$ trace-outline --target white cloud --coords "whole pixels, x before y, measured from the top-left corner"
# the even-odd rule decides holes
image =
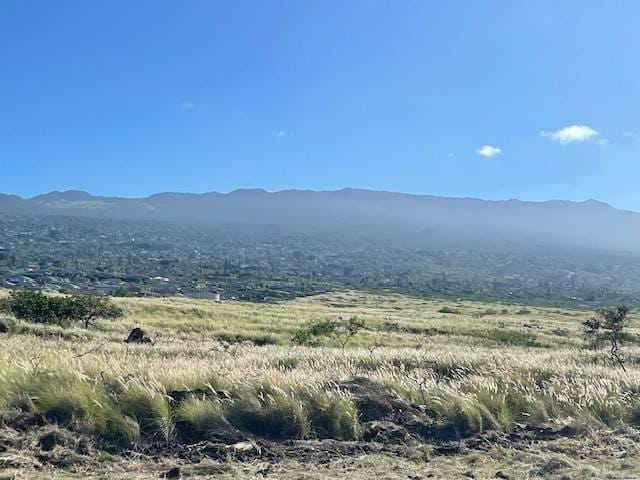
[[[276,136],[278,137],[282,137],[286,136],[286,132],[281,130],[282,131],[277,132]]]
[[[477,149],[476,153],[484,157],[488,158],[496,156],[501,154],[502,152],[501,148],[499,147],[488,145],[483,145]]]
[[[598,146],[599,145],[602,146],[606,146],[610,143],[608,139],[604,138],[602,138],[597,141]]]
[[[573,142],[581,142],[589,140],[599,136],[599,132],[589,126],[583,125],[571,125],[552,132],[548,132],[544,131],[540,132],[541,136],[546,137],[562,145],[566,145]]]

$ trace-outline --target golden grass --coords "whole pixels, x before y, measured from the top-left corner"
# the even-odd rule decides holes
[[[425,405],[452,422],[462,422],[474,432],[495,428],[508,430],[518,423],[539,424],[550,423],[612,427],[640,422],[640,346],[626,346],[627,373],[606,361],[605,354],[581,349],[581,322],[590,312],[527,307],[525,314],[522,306],[417,299],[403,296],[342,292],[306,298],[279,304],[198,301],[181,298],[134,298],[116,299],[126,310],[126,317],[113,323],[102,322],[100,331],[22,324],[22,333],[3,335],[0,356],[0,412],[16,404],[32,402],[36,411],[56,401],[55,392],[67,392],[74,403],[87,411],[81,428],[108,426],[112,415],[121,415],[138,423],[117,424],[118,432],[134,442],[140,434],[163,442],[174,435],[174,422],[181,417],[212,424],[225,423],[235,412],[219,410],[218,404],[196,403],[176,413],[167,408],[164,393],[174,390],[212,389],[245,400],[250,415],[281,414],[300,417],[292,438],[307,436],[313,415],[299,409],[316,403],[324,405],[322,412],[333,408],[343,424],[335,438],[352,437],[359,427],[352,419],[351,406],[340,402],[344,395],[338,384],[354,377],[364,377],[390,387],[410,401]],[[307,322],[353,316],[365,320],[367,326],[345,350],[330,345],[314,348],[291,345],[294,332]],[[123,342],[130,328],[140,326],[156,341],[154,345],[128,345]],[[228,346],[218,338],[235,335],[249,339],[267,336],[280,343],[258,347],[248,342]],[[336,418],[322,418],[326,429],[337,429]],[[272,398],[278,411],[263,410],[274,406],[263,398]],[[533,348],[520,340],[534,338]],[[439,313],[446,306],[458,313]],[[629,330],[637,336],[637,326]]]
[[[202,301],[183,298],[134,298],[116,299],[129,312],[123,323],[161,331],[166,330],[190,337],[220,333],[228,335],[237,334],[248,338],[253,335],[270,335],[286,344],[301,324],[326,319],[347,318],[356,316],[366,321],[371,330],[358,337],[360,345],[370,344],[375,340],[390,346],[414,346],[423,341],[414,335],[387,332],[383,335],[376,334],[385,324],[396,323],[405,328],[432,329],[431,336],[445,336],[437,342],[476,344],[478,339],[464,337],[476,337],[489,330],[498,328],[535,334],[542,344],[555,346],[567,343],[579,344],[580,320],[590,313],[585,312],[546,308],[527,307],[528,314],[518,314],[524,307],[516,305],[489,304],[478,302],[439,300],[426,300],[398,295],[379,295],[349,291],[297,299],[290,302],[271,304]],[[438,313],[444,307],[450,307],[459,314]],[[565,329],[566,338],[556,334]]]
[[[638,347],[627,347],[630,362],[626,373],[598,359],[605,355],[580,350],[580,321],[589,313],[550,309],[534,308],[526,315],[517,314],[518,306],[498,306],[472,302],[452,302],[346,292],[302,299],[282,304],[260,304],[199,301],[180,298],[148,299],[127,298],[116,300],[128,311],[125,318],[113,323],[103,323],[104,330],[64,329],[58,327],[26,326],[26,334],[5,336],[0,354],[0,382],[5,383],[33,375],[48,375],[62,372],[92,381],[105,377],[113,379],[125,378],[158,383],[167,389],[190,388],[223,381],[233,386],[263,382],[313,388],[359,375],[415,393],[418,378],[426,379],[423,388],[446,389],[462,392],[482,390],[497,392],[505,388],[528,395],[543,395],[561,403],[584,406],[593,400],[614,398],[622,400],[640,390],[640,370],[634,365],[640,354]],[[305,322],[356,315],[367,322],[367,330],[356,337],[353,347],[343,352],[336,348],[305,348],[288,344],[294,331]],[[259,347],[243,344],[225,348],[218,341],[216,334],[271,335],[283,344]],[[540,345],[554,348],[530,348],[496,342],[485,334],[496,330],[528,333],[535,336]],[[122,343],[128,329],[141,325],[155,340],[155,346],[135,346]],[[424,335],[384,330],[385,322],[394,322],[403,327],[432,330],[440,333]],[[459,314],[438,314],[443,305],[453,305]],[[499,311],[505,308],[510,312],[477,317],[489,308]],[[369,349],[375,341],[381,348]],[[552,332],[563,331],[560,337]]]

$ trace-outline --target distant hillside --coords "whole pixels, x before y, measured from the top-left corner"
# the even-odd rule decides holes
[[[352,189],[347,188],[339,191],[315,191],[289,190],[271,193],[258,189],[243,189],[224,194],[214,192],[201,194],[179,193],[160,193],[144,198],[99,197],[80,191],[53,192],[27,199],[8,195],[0,195],[0,213],[80,216],[135,220],[155,220],[201,224],[234,223],[256,225],[275,225],[285,227],[306,227],[346,231],[383,233],[391,238],[415,241],[427,237],[459,245],[492,244],[555,244],[640,253],[640,214],[616,209],[607,204],[592,200],[581,202],[560,201],[530,202],[515,200],[491,201],[468,198],[453,198]]]

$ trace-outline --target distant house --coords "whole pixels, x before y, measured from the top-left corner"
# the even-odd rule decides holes
[[[111,294],[117,290],[117,289],[126,284],[121,279],[117,278],[106,278],[96,282],[93,286],[95,290],[105,294]]]
[[[13,275],[5,278],[5,285],[12,287],[17,286],[31,288],[37,287],[37,282],[31,278],[23,275]]]
[[[199,289],[182,289],[182,295],[189,298],[205,300],[213,300],[220,301],[220,294],[205,290]]]

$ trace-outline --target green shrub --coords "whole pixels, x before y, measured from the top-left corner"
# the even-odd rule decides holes
[[[82,322],[86,328],[98,318],[113,319],[121,317],[124,313],[121,308],[111,303],[110,298],[91,295],[71,296],[64,297],[46,295],[40,292],[28,291],[12,291],[8,299],[2,301],[2,310],[12,314],[18,319],[36,323],[55,324],[65,326],[73,322]]]
[[[292,339],[293,342],[300,345],[315,346],[320,345],[321,339],[326,338],[332,339],[338,342],[340,347],[344,349],[349,341],[360,331],[366,326],[364,321],[356,317],[352,317],[345,321],[341,317],[338,321],[328,320],[321,320],[307,325],[298,330]]]
[[[569,336],[570,331],[564,328],[555,328],[551,330],[551,334],[552,333],[557,336],[565,337]]]
[[[245,342],[249,342],[256,346],[277,345],[281,343],[279,339],[276,336],[268,334],[232,333],[223,332],[214,334],[214,338],[219,341],[231,344],[236,344]]]
[[[542,345],[538,341],[536,336],[532,334],[512,330],[500,329],[490,329],[478,334],[482,336],[486,339],[504,345],[526,347],[541,347]]]
[[[66,320],[65,310],[62,297],[53,297],[45,295],[41,292],[25,291],[11,291],[8,299],[3,302],[3,310],[12,314],[18,319],[24,320],[36,323],[61,324]]]
[[[125,286],[119,286],[113,291],[112,296],[115,297],[122,297],[120,298],[128,297],[132,297],[133,295],[129,289]]]
[[[438,310],[438,313],[449,314],[457,314],[461,313],[457,310],[447,306],[444,306]]]
[[[297,331],[292,339],[293,342],[299,345],[314,346],[318,346],[320,343],[320,338],[334,336],[338,327],[338,322],[330,320],[322,320],[310,324]]]

